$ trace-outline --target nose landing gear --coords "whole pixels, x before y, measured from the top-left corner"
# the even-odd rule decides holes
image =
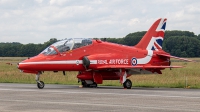
[[[45,85],[44,82],[39,80],[40,76],[40,73],[38,73],[37,75],[36,73],[36,78],[37,86],[39,89],[43,89]]]

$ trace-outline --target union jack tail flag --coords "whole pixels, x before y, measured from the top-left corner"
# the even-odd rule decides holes
[[[157,50],[162,49],[162,45],[164,37],[165,30],[166,24],[167,19],[165,18],[161,18],[157,20],[151,27],[143,37],[141,40],[135,47],[148,50],[154,50],[159,51]]]

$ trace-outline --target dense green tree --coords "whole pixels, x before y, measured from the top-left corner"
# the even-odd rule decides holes
[[[139,42],[146,32],[147,31],[140,31],[142,32],[137,32],[128,34],[128,35],[123,38],[108,38],[107,41],[115,43],[122,44],[130,46],[134,46],[135,45]]]
[[[199,39],[200,41],[200,33],[197,37],[197,39]]]
[[[192,37],[196,37],[196,36],[193,32],[185,31],[174,30],[172,31],[166,31],[165,34],[165,38],[167,38],[173,36],[183,36]]]
[[[127,36],[122,39],[124,39],[124,43],[123,44],[131,46],[133,46],[137,44],[139,42],[146,32],[147,31],[143,31],[141,32],[131,33],[127,35]]]
[[[163,49],[168,52],[172,54],[171,55],[179,56],[184,57],[196,57],[200,56],[200,50],[198,49],[200,46],[200,42],[197,38],[193,37],[181,36],[170,36],[172,37],[167,37],[169,38],[165,40],[163,45]]]
[[[5,57],[16,57],[20,56],[25,57],[29,57],[34,56],[38,54],[47,47],[52,44],[56,42],[58,40],[54,38],[53,38],[43,44],[35,44],[29,43],[31,44],[26,44],[24,45],[17,42],[9,43],[0,43],[0,56]]]

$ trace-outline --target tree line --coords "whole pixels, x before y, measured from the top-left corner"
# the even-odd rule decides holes
[[[185,31],[181,31],[176,30],[172,31],[166,31],[163,43],[163,50],[171,54],[172,55],[182,57],[200,57],[200,33],[199,35],[195,35],[193,32]],[[36,55],[43,51],[44,49],[55,42],[59,41],[55,38],[51,38],[49,41],[45,42],[42,44],[35,44],[31,43],[27,44],[22,44],[18,42],[6,43],[0,43],[0,57],[31,57]],[[131,33],[126,36],[122,38],[107,38],[106,41],[115,43],[122,44],[130,46],[134,46],[135,45],[139,42],[146,32],[147,31],[143,31],[139,32]]]
[[[45,48],[58,41],[56,38],[53,38],[49,40],[50,41],[45,42],[42,44],[35,44],[31,43],[27,44],[22,44],[18,42],[6,43],[0,43],[0,57],[31,57],[36,55],[43,51]]]

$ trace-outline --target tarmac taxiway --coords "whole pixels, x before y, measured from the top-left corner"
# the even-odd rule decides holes
[[[97,88],[81,88],[77,85],[58,85],[46,84],[44,89],[38,89],[35,84],[26,84],[4,83],[0,83],[0,112],[8,112],[12,111],[17,112],[29,111],[38,112],[42,111],[51,112],[63,112],[61,111],[70,112],[83,112],[88,111],[97,112],[101,111],[132,112],[161,112],[159,111],[166,112],[199,112],[200,110],[200,89],[187,89],[165,88],[140,88],[124,89],[121,87],[101,86]]]

